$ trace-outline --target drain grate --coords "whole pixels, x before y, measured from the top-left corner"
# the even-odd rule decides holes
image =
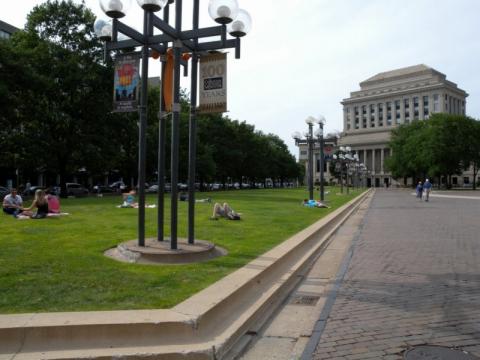
[[[296,295],[291,299],[290,304],[297,305],[315,306],[318,301],[320,297],[318,296],[300,295]]]
[[[411,349],[405,352],[404,357],[405,360],[479,360],[478,358],[466,353],[462,351],[439,346],[419,346]]]

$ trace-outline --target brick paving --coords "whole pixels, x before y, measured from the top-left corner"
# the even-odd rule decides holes
[[[431,198],[430,202],[419,202],[409,191],[381,190],[376,192],[357,241],[355,251],[333,306],[326,326],[314,354],[314,359],[379,359],[392,360],[403,359],[403,352],[411,347],[423,344],[438,345],[461,349],[480,358],[480,200],[453,198]]]

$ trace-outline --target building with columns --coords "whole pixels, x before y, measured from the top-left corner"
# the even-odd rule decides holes
[[[384,167],[385,159],[392,154],[388,146],[390,139],[391,130],[400,125],[409,123],[415,120],[426,120],[433,113],[439,112],[466,115],[466,98],[468,94],[454,83],[446,79],[446,74],[422,64],[380,73],[360,83],[360,90],[351,92],[349,98],[342,100],[344,129],[338,145],[349,146],[359,154],[360,162],[365,164],[370,173],[370,177],[367,181],[367,185],[376,187],[397,184]]]

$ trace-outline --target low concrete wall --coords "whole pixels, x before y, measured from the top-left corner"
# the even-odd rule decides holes
[[[146,310],[78,312],[0,315],[0,360],[7,359],[111,359],[121,357],[125,359],[219,359],[228,357],[240,347],[239,340],[248,331],[256,331],[275,310],[285,297],[301,279],[302,274],[328,240],[330,236],[348,217],[370,192],[366,192],[360,196],[285,241],[246,265],[171,309],[165,310]]]

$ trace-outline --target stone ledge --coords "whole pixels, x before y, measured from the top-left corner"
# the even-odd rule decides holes
[[[0,358],[31,359],[109,359],[120,357],[124,359],[200,359],[223,358],[236,351],[237,342],[249,330],[255,331],[272,313],[301,278],[303,273],[321,248],[325,246],[329,237],[348,217],[370,192],[368,191],[285,241],[241,268],[169,310],[140,310],[0,315]]]

